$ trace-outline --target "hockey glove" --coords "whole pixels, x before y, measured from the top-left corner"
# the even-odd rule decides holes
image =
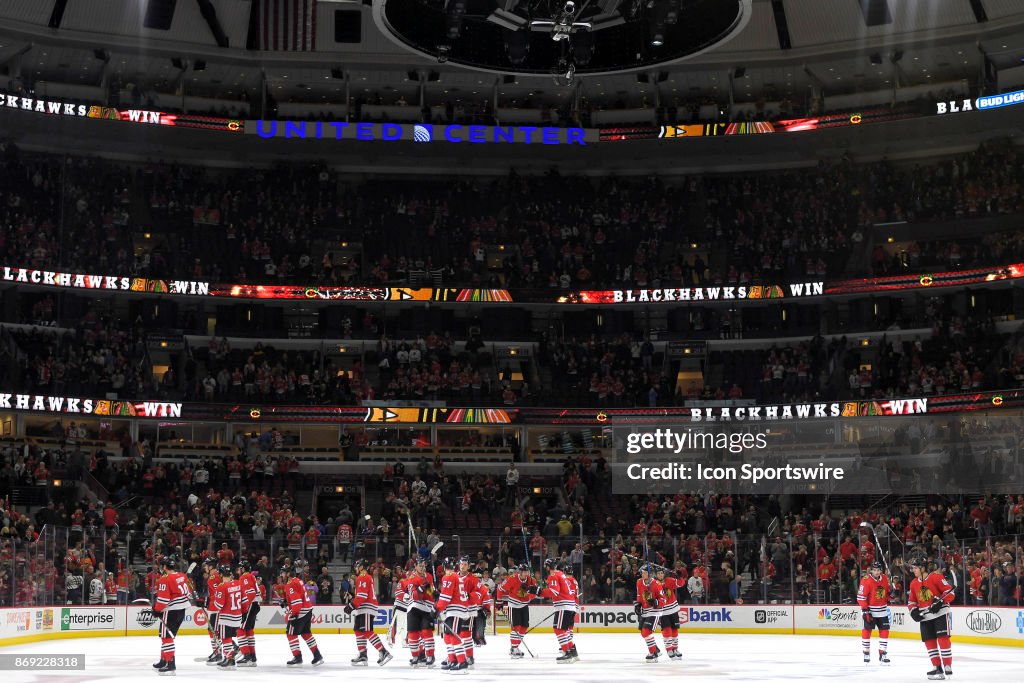
[[[536,586],[529,586],[526,590],[530,595],[537,596],[539,592],[538,587]]]
[[[354,609],[351,603],[344,606],[343,610],[346,615],[350,615],[353,613]]]
[[[929,609],[932,613],[939,613],[946,603],[939,597],[937,596],[933,598],[933,599]]]
[[[639,617],[642,611],[642,607],[641,603],[637,602],[636,601],[633,605],[633,610],[635,614]]]
[[[922,622],[924,619],[924,615],[919,607],[915,607],[911,609],[910,614],[911,618],[916,622]]]
[[[870,611],[864,610],[862,613],[863,621],[865,629],[869,630],[873,629],[874,625],[874,621]]]

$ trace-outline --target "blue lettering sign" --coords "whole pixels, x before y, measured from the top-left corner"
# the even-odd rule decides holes
[[[350,123],[338,121],[317,122],[257,120],[255,124],[256,134],[262,138],[332,138],[338,140],[353,139],[361,141],[397,141],[410,140],[421,143],[434,141],[434,128],[430,124],[364,123]],[[491,127],[479,125],[463,126],[456,123],[439,128],[438,139],[453,143],[484,143],[566,145],[587,145],[585,129],[529,126],[507,126]],[[990,107],[1016,103],[1021,98],[1013,93],[999,97],[1007,99],[988,103]],[[346,137],[345,132],[351,124],[355,134]]]

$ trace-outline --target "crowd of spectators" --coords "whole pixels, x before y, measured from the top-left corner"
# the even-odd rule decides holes
[[[939,498],[885,508],[825,510],[814,500],[785,502],[774,496],[737,496],[728,494],[610,495],[607,463],[600,457],[567,457],[559,483],[560,495],[521,496],[519,472],[513,464],[504,476],[447,472],[444,464],[423,462],[408,473],[401,461],[386,465],[376,484],[381,492],[380,509],[367,521],[364,510],[346,505],[327,519],[297,511],[296,496],[311,485],[290,459],[269,454],[239,435],[246,449],[231,457],[155,459],[148,444],[132,444],[128,459],[101,450],[85,455],[75,446],[46,449],[30,444],[4,447],[0,491],[38,481],[40,469],[83,469],[113,492],[105,502],[74,498],[53,500],[28,515],[0,506],[0,600],[8,603],[127,601],[150,596],[156,576],[153,566],[163,555],[174,554],[186,567],[212,556],[225,563],[250,558],[266,583],[274,580],[279,569],[304,558],[320,604],[345,600],[351,576],[331,574],[336,563],[369,556],[379,595],[391,597],[390,585],[443,539],[446,554],[470,555],[475,569],[489,581],[499,581],[513,565],[528,561],[536,570],[547,557],[561,558],[581,576],[585,601],[629,603],[641,565],[647,560],[671,568],[682,581],[681,597],[689,603],[733,603],[768,598],[812,603],[852,601],[860,574],[884,553],[896,579],[894,605],[905,599],[905,559],[923,551],[941,568],[958,574],[960,604],[1017,605],[1022,598],[1024,496]],[[859,525],[868,521],[877,529],[879,546]]]
[[[465,353],[457,353],[450,333],[439,334],[431,330],[425,335],[412,340],[393,341],[384,337],[378,344],[378,368],[381,390],[378,396],[387,400],[452,400],[490,403],[497,399],[502,389],[497,383],[494,373],[481,366],[479,350],[483,345],[478,338],[467,343]]]
[[[252,348],[233,348],[227,339],[212,337],[206,348],[195,348],[185,369],[186,398],[207,401],[257,401],[265,403],[319,404],[330,402],[346,405],[370,397],[370,390],[362,375],[362,361],[357,361],[346,372],[318,350],[284,350],[258,341]]]
[[[997,334],[993,320],[978,320],[957,316],[951,316],[944,320],[936,320],[932,336],[925,340],[883,343],[879,349],[877,369],[870,371],[851,369],[848,380],[851,395],[865,397],[891,397],[895,395],[930,396],[998,388],[998,380],[991,366],[997,359],[1003,346],[1014,343],[1010,336]]]
[[[109,394],[119,398],[135,398],[145,395],[154,395],[160,390],[159,381],[173,386],[174,376],[165,376],[155,384],[147,364],[143,329],[99,307],[90,307],[77,321],[74,329],[59,329],[47,327],[20,327],[8,329],[7,333],[18,349],[5,372],[12,388],[29,393],[104,397]]]
[[[968,154],[913,167],[883,161],[859,166],[846,159],[798,171],[641,180],[512,174],[501,180],[348,180],[321,166],[219,171],[200,167],[151,163],[135,166],[86,158],[28,154],[8,143],[0,184],[1,223],[0,255],[6,263],[82,271],[251,283],[304,283],[367,284],[401,281],[415,272],[439,272],[445,284],[539,288],[646,287],[817,280],[865,272],[859,264],[878,272],[938,261],[966,267],[1019,257],[1021,246],[1016,232],[924,241],[892,250],[881,245],[861,260],[859,250],[874,223],[954,219],[1020,213],[1022,161],[1012,145],[995,140]]]
[[[650,406],[670,404],[674,393],[660,365],[654,363],[655,350],[651,341],[624,334],[607,338],[592,336],[587,339],[543,339],[539,348],[539,362],[551,372],[551,386],[542,390],[541,398],[547,405],[582,405],[603,407]]]

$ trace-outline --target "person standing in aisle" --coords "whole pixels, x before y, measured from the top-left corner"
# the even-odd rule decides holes
[[[157,595],[153,610],[161,617],[159,633],[161,641],[161,660],[153,665],[160,675],[175,675],[176,668],[175,659],[175,638],[184,619],[185,613],[193,598],[187,579],[184,573],[177,570],[177,559],[173,556],[165,556],[160,561],[162,576],[157,583]]]

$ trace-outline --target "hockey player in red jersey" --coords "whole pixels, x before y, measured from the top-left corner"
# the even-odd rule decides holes
[[[575,600],[576,609],[573,620],[573,625],[569,628],[568,633],[569,638],[573,655],[573,661],[578,661],[578,656],[575,652],[574,637],[574,624],[580,620],[580,594],[578,582],[572,574],[569,566],[563,562],[561,568],[569,593],[574,596]]]
[[[464,593],[465,585],[454,569],[454,562],[448,557],[442,563],[445,573],[442,579],[436,609],[444,621],[444,638],[447,648],[447,658],[440,668],[453,674],[467,674],[469,669],[461,633],[468,632],[469,596]]]
[[[414,573],[406,579],[407,594],[410,602],[407,618],[408,636],[412,657],[410,665],[414,667],[422,666],[431,667],[435,664],[434,651],[434,601],[436,593],[432,578],[427,573],[426,561],[421,557],[417,562]]]
[[[678,650],[679,614],[679,606],[677,598],[678,581],[676,577],[667,573],[665,567],[657,567],[655,575],[657,583],[661,585],[661,591],[657,598],[660,625],[667,655],[671,659],[681,659],[682,657]]]
[[[218,664],[218,668],[231,669],[236,667],[237,641],[238,630],[241,625],[243,613],[242,592],[242,586],[239,580],[232,577],[231,566],[223,565],[218,569],[222,579],[222,583],[215,592],[213,605],[219,613],[218,623],[219,627],[219,634],[222,647],[222,657]]]
[[[206,660],[207,664],[215,665],[221,661],[221,646],[219,637],[218,612],[213,606],[213,599],[215,591],[221,583],[221,577],[217,569],[216,560],[211,557],[204,560],[204,569],[206,585],[206,598],[207,624],[213,653]]]
[[[153,609],[161,618],[159,633],[161,641],[161,660],[153,665],[160,675],[175,675],[176,668],[174,639],[184,619],[185,613],[193,598],[186,575],[177,570],[177,559],[173,556],[166,556],[161,561],[162,575],[157,584],[156,600]]]
[[[256,579],[251,570],[251,563],[243,558],[238,565],[239,580],[242,590],[242,622],[238,632],[237,640],[242,658],[236,662],[238,666],[247,667],[253,667],[257,666],[255,646],[254,629],[257,616],[261,608],[261,598]]]
[[[951,632],[950,622],[951,612],[949,605],[954,599],[954,590],[939,572],[929,572],[924,560],[919,559],[910,561],[915,577],[908,590],[908,605],[912,619],[920,624],[922,640],[925,644],[934,669],[928,673],[928,680],[943,680],[952,674],[952,654],[950,638]]]
[[[572,585],[567,581],[560,564],[550,558],[545,560],[544,567],[549,572],[545,588],[540,592],[540,596],[550,599],[555,610],[555,616],[553,622],[554,631],[562,653],[555,661],[563,664],[578,661],[578,656],[573,640],[573,629],[578,608],[576,593],[572,589]]]
[[[524,653],[519,649],[523,636],[529,629],[529,603],[538,595],[538,587],[536,581],[530,575],[530,565],[523,563],[510,573],[497,590],[497,600],[507,602],[510,627],[510,640],[511,644],[510,655],[513,659],[524,657]]]
[[[358,652],[358,656],[350,661],[353,666],[366,666],[368,661],[367,654],[367,643],[373,646],[378,652],[377,664],[382,666],[392,659],[392,655],[386,650],[380,639],[373,631],[373,624],[377,614],[378,603],[374,590],[373,578],[368,572],[365,560],[357,560],[353,568],[357,575],[354,588],[354,596],[352,602],[345,607],[346,614],[354,615],[354,628]]]
[[[653,633],[659,619],[658,598],[662,590],[661,585],[651,577],[651,567],[646,564],[641,567],[641,575],[636,584],[636,603],[634,603],[634,610],[638,616],[639,629],[643,637],[649,653],[645,659],[647,663],[656,663],[660,655]]]
[[[862,639],[863,658],[865,663],[871,663],[870,643],[872,631],[877,628],[879,633],[879,661],[883,664],[888,664],[887,645],[890,627],[890,614],[889,601],[891,594],[891,587],[888,576],[884,575],[882,563],[875,561],[860,582],[857,597],[857,601],[861,609],[863,618]]]
[[[459,571],[460,593],[465,596],[466,612],[466,617],[460,622],[458,632],[466,658],[468,668],[473,669],[475,661],[475,657],[473,632],[480,601],[478,576],[470,573],[471,562],[469,556],[463,556],[459,562]]]
[[[302,579],[292,574],[292,569],[286,566],[281,571],[281,581],[284,585],[285,599],[284,609],[287,628],[287,634],[288,642],[293,658],[287,662],[287,666],[299,666],[303,663],[299,640],[300,636],[305,642],[313,656],[311,664],[317,666],[321,665],[324,661],[314,637],[311,632],[312,605]]]

